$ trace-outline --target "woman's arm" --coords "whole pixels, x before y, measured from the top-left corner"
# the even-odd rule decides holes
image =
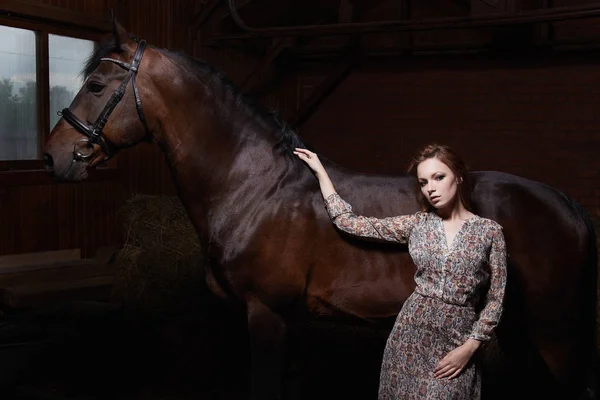
[[[336,192],[333,184],[324,167],[320,161],[316,153],[310,151],[306,149],[296,148],[294,152],[298,157],[302,160],[312,169],[316,176],[318,180],[323,198],[326,199],[331,195]]]
[[[507,258],[506,247],[501,227],[499,226],[494,228],[489,259],[489,264],[491,271],[491,280],[485,302],[485,305],[473,327],[471,334],[464,344],[449,352],[440,362],[434,370],[435,377],[439,379],[453,379],[462,372],[473,355],[484,341],[488,341],[493,331],[498,324],[502,313],[502,304],[504,296],[507,274],[506,270]]]
[[[404,243],[408,243],[411,231],[415,225],[424,214],[420,212],[412,214],[383,218],[370,217],[353,214],[351,205],[344,201],[337,193],[332,193],[325,201],[326,208],[332,221],[338,229],[355,236],[393,242]]]
[[[370,238],[387,241],[403,243],[407,243],[412,229],[423,213],[419,213],[385,218],[380,218],[360,216],[353,213],[351,205],[344,201],[335,190],[334,186],[325,169],[316,154],[305,149],[297,148],[294,153],[301,159],[306,162],[314,172],[318,180],[326,208],[333,223],[341,230],[352,235],[365,238]]]
[[[481,341],[487,341],[500,320],[503,309],[503,302],[507,277],[507,253],[505,240],[502,229],[500,226],[494,228],[489,258],[490,276],[490,285],[485,300],[484,308],[482,309],[470,335],[470,338]]]

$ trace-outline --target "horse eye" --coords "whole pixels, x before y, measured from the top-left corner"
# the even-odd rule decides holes
[[[95,93],[99,93],[103,91],[105,87],[104,85],[96,82],[90,82],[89,84],[88,82],[87,88],[90,92]]]

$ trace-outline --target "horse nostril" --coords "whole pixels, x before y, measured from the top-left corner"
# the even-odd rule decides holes
[[[44,169],[45,167],[46,171],[50,173],[53,172],[53,160],[52,156],[47,153],[45,153],[43,159]]]

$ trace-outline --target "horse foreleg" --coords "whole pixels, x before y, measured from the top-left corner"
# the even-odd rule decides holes
[[[256,298],[247,299],[247,311],[251,358],[251,389],[252,399],[268,400],[281,399],[284,364],[284,351],[287,329],[286,324],[282,317]]]

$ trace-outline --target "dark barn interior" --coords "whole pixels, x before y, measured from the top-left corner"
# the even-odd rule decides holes
[[[471,169],[503,171],[552,186],[581,204],[594,220],[600,222],[600,118],[595,115],[600,101],[600,2],[579,0],[236,0],[237,19],[226,0],[2,0],[0,8],[0,62],[0,86],[0,399],[248,399],[250,391],[250,360],[244,310],[203,291],[202,247],[179,200],[170,169],[156,143],[146,143],[127,149],[94,170],[84,182],[56,182],[43,170],[42,149],[56,121],[56,111],[68,106],[76,91],[61,97],[62,69],[59,36],[97,44],[112,34],[111,11],[126,30],[154,46],[178,51],[202,59],[224,73],[244,94],[277,113],[324,157],[348,169],[367,174],[405,175],[411,155],[429,141],[448,144],[465,156]],[[283,390],[285,399],[376,399],[382,350],[390,329],[323,321],[310,321],[289,327]],[[528,379],[505,381],[490,366],[484,369],[484,399],[502,399]],[[551,389],[538,388],[523,395],[523,399],[551,398]],[[7,43],[31,32],[31,46],[18,42],[16,58]],[[15,126],[33,133],[29,142],[14,138]],[[16,60],[32,59],[28,68],[19,71]]]

